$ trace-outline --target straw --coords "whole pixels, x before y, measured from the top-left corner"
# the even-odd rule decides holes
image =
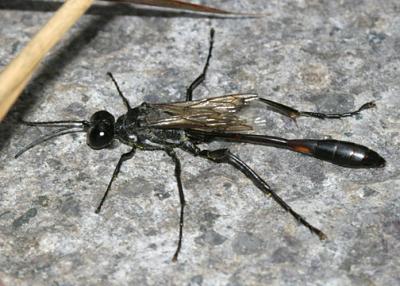
[[[65,2],[53,16],[45,25],[34,37],[20,53],[5,69],[0,75],[0,120],[2,120],[27,84],[36,68],[45,56],[60,40],[66,32],[70,29],[92,4],[95,0],[70,0]]]
[[[94,0],[67,0],[38,33],[34,37],[19,54],[4,70],[0,75],[0,122],[5,116],[26,86],[31,78],[33,73],[49,51],[59,42],[64,35],[78,20],[94,2]],[[175,0],[101,0],[111,2],[125,2],[146,5],[179,9],[205,13],[231,15],[245,15],[242,13],[236,13],[198,4],[192,4],[185,1]],[[257,16],[254,14],[248,14],[252,16]]]

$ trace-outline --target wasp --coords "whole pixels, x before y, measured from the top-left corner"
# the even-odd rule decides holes
[[[16,158],[28,150],[37,145],[56,137],[67,134],[81,132],[86,133],[87,145],[96,151],[110,147],[114,141],[118,140],[132,148],[129,152],[122,154],[116,166],[108,186],[95,211],[99,213],[111,189],[112,184],[117,177],[124,162],[133,158],[137,151],[164,151],[172,160],[175,165],[175,173],[180,203],[179,234],[176,250],[171,260],[176,261],[181,250],[183,234],[185,198],[181,177],[181,163],[174,150],[178,148],[198,157],[204,158],[213,162],[229,164],[249,178],[259,190],[269,195],[284,209],[291,214],[294,218],[322,240],[328,238],[323,232],[311,224],[284,201],[258,174],[236,155],[228,149],[202,149],[197,145],[217,141],[223,141],[263,145],[286,149],[327,161],[340,166],[354,168],[373,168],[384,167],[385,161],[378,153],[364,146],[355,143],[330,139],[323,140],[311,139],[287,139],[273,136],[256,134],[252,133],[254,126],[238,112],[246,108],[252,102],[259,102],[273,111],[280,113],[294,120],[301,116],[312,117],[323,119],[336,119],[354,116],[365,110],[376,106],[374,102],[365,103],[357,110],[344,113],[323,113],[304,111],[300,111],[292,107],[249,93],[239,93],[198,100],[193,100],[193,92],[205,79],[212,54],[214,39],[214,29],[211,29],[208,55],[202,72],[191,84],[187,89],[185,101],[166,103],[149,103],[145,102],[138,106],[132,108],[127,98],[123,94],[117,82],[112,74],[108,73],[116,88],[118,93],[128,111],[116,119],[112,114],[105,110],[97,111],[87,120],[69,120],[38,122],[23,121],[25,125],[33,126],[54,127],[58,129],[37,139],[16,154]]]

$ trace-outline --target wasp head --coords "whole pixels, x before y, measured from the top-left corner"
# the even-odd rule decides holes
[[[89,124],[86,129],[87,137],[87,144],[93,149],[102,149],[108,147],[112,142],[115,136],[115,120],[114,116],[107,111],[103,110],[95,112],[91,117]]]

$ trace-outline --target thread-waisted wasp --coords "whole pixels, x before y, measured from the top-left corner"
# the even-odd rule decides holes
[[[181,177],[181,163],[174,150],[179,148],[191,154],[219,163],[229,164],[244,174],[263,192],[270,195],[277,203],[322,240],[327,237],[323,232],[309,223],[286,203],[259,175],[237,156],[233,154],[227,149],[208,150],[199,148],[197,145],[214,141],[222,141],[246,143],[270,146],[286,149],[304,154],[345,167],[362,168],[370,168],[381,167],[385,166],[385,160],[376,152],[364,146],[349,142],[329,139],[325,140],[309,139],[288,139],[266,135],[250,134],[254,127],[239,112],[253,102],[264,104],[271,110],[289,117],[294,120],[301,116],[315,117],[321,119],[336,119],[353,116],[364,110],[375,106],[374,102],[368,102],[355,111],[343,113],[323,113],[300,111],[286,105],[260,97],[256,94],[233,94],[199,100],[192,100],[193,92],[205,79],[212,53],[215,30],[211,29],[208,56],[202,72],[192,83],[186,91],[186,101],[169,103],[143,103],[136,107],[132,108],[127,98],[123,94],[112,74],[108,73],[115,85],[119,95],[127,108],[127,112],[116,119],[108,111],[102,110],[94,113],[88,121],[67,120],[43,122],[23,122],[30,126],[57,127],[58,129],[39,138],[18,152],[14,157],[18,157],[26,151],[37,145],[53,138],[66,134],[81,132],[85,132],[87,136],[87,143],[93,150],[108,148],[115,139],[131,147],[130,151],[121,155],[107,188],[96,210],[99,213],[111,188],[113,182],[117,176],[124,161],[131,159],[137,150],[152,151],[163,151],[171,158],[175,165],[175,175],[179,192],[180,206],[179,235],[177,248],[173,257],[176,262],[182,243],[185,200]]]

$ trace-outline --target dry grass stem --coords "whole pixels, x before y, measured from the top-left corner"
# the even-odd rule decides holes
[[[54,15],[26,46],[20,53],[3,71],[0,75],[0,121],[4,118],[8,111],[16,100],[27,84],[33,73],[46,55],[61,39],[65,33],[69,30],[94,2],[94,0],[67,0]],[[202,5],[189,3],[184,1],[174,0],[101,0],[109,2],[121,2],[170,8],[185,10],[210,14],[231,15],[245,15],[257,17],[257,14],[252,14],[236,13]]]
[[[4,70],[0,75],[0,120],[2,120],[27,84],[33,73],[39,64],[51,48],[57,44],[63,36],[76,22],[85,12],[95,0],[68,0],[60,8],[39,32],[34,37],[20,53]]]

